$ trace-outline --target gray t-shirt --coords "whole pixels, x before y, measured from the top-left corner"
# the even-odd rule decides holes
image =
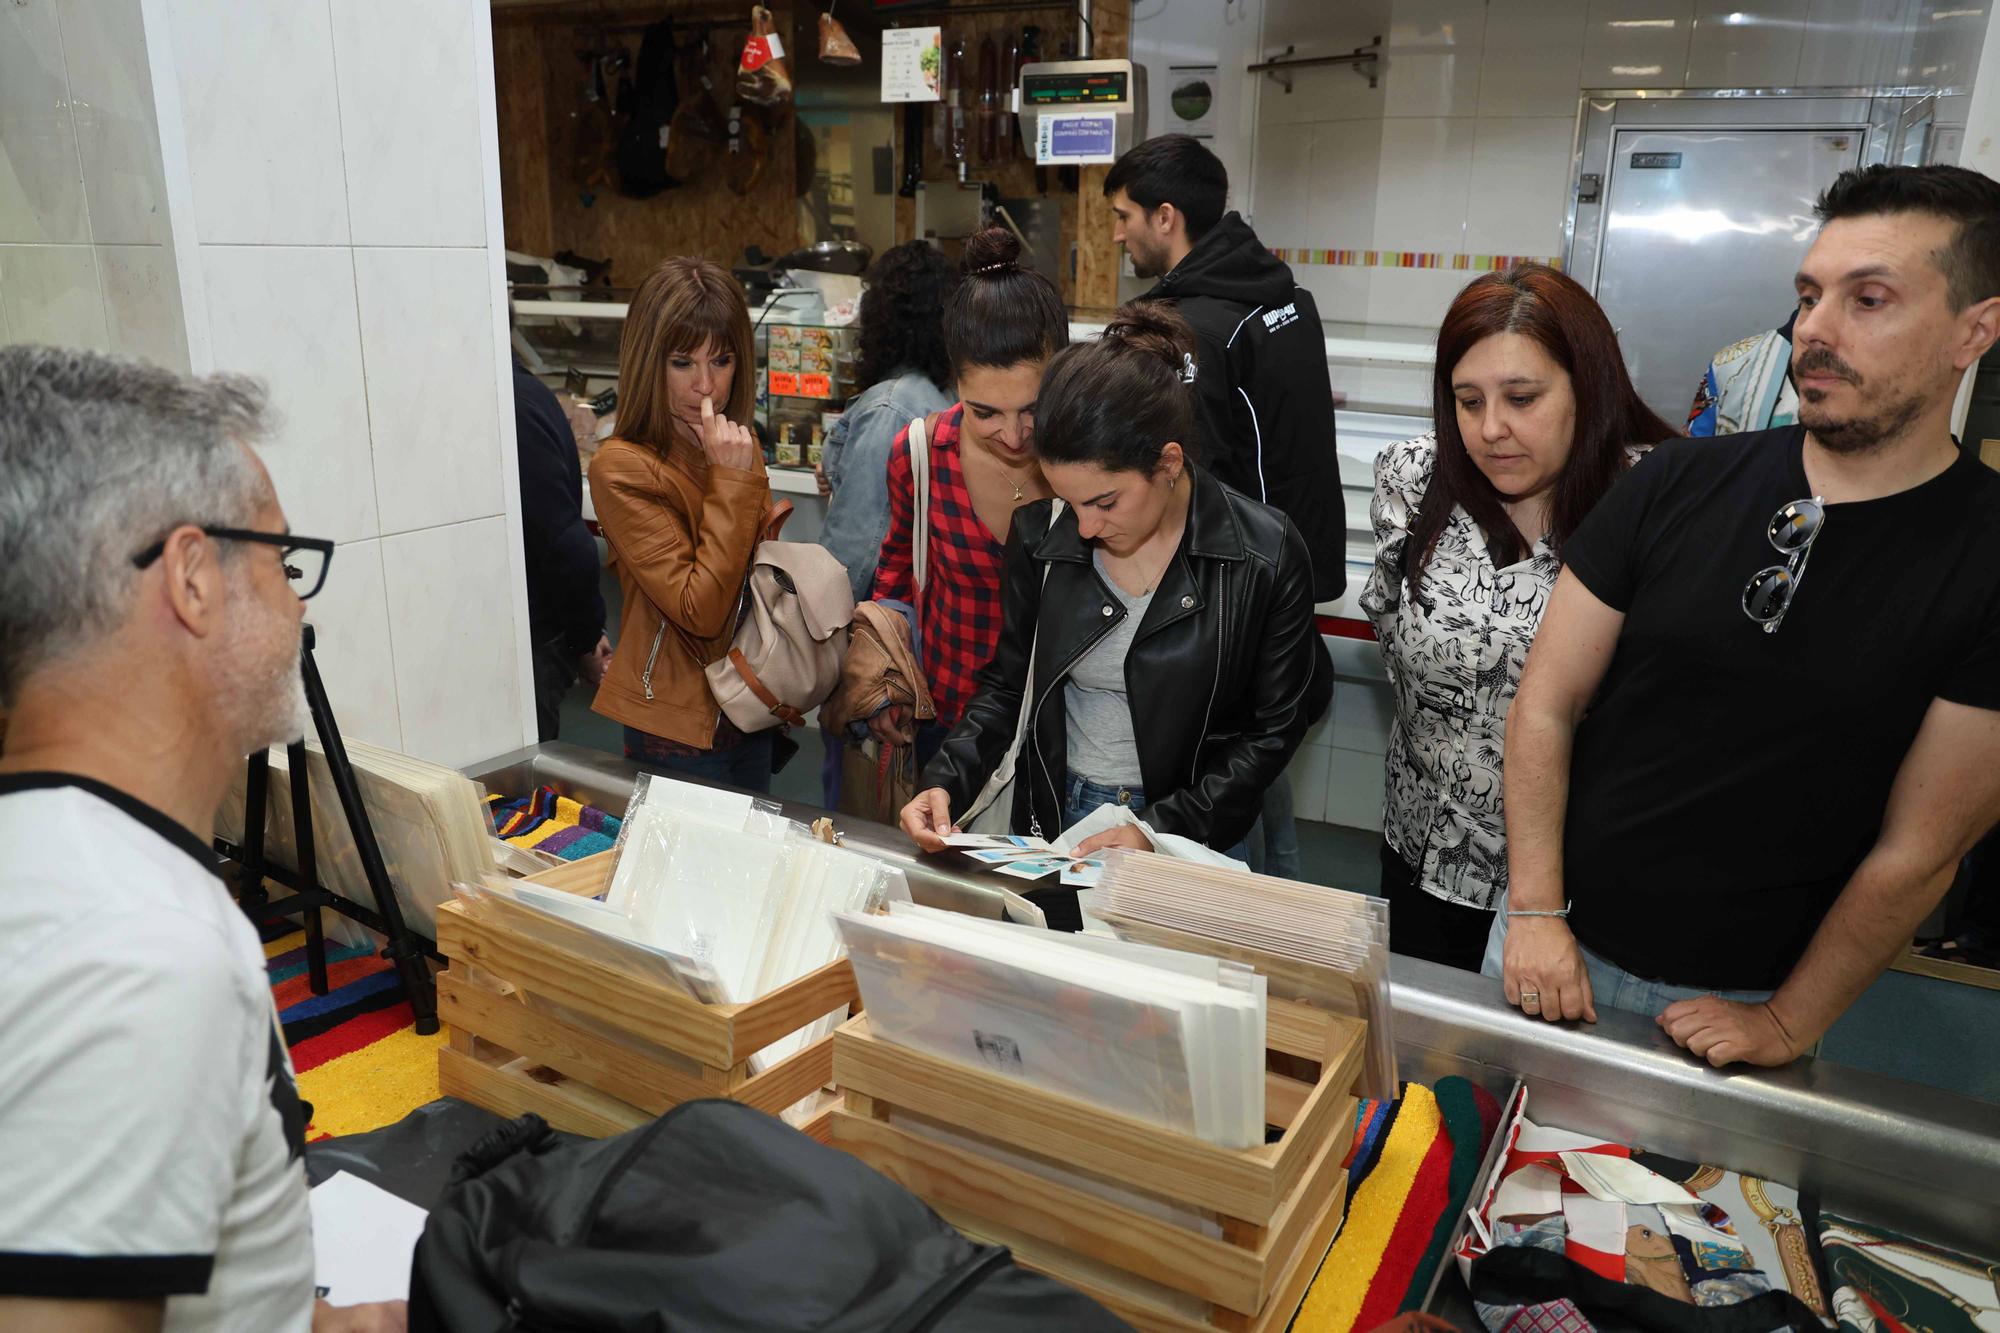
[[[1126,687],[1125,662],[1131,644],[1152,600],[1153,592],[1129,597],[1105,571],[1100,557],[1093,552],[1093,562],[1102,581],[1126,611],[1122,619],[1077,662],[1064,682],[1069,771],[1087,780],[1104,785],[1139,786],[1142,778]]]

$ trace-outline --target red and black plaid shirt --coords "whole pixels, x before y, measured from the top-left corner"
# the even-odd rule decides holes
[[[954,726],[975,691],[974,676],[993,656],[1002,624],[1002,544],[990,534],[976,513],[965,483],[959,450],[962,403],[940,415],[931,439],[930,532],[926,583],[920,603],[916,598],[913,573],[914,489],[907,428],[895,439],[888,468],[890,523],[880,552],[873,599],[903,601],[916,607],[922,636],[921,664],[941,723]]]

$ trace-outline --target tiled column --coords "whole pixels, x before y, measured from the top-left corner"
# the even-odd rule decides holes
[[[506,359],[490,20],[483,0],[145,0],[150,23],[169,46],[179,110],[166,160],[184,160],[187,222],[175,232],[198,253],[186,297],[192,345],[206,349],[195,368],[240,370],[266,378],[282,422],[263,452],[295,530],[339,542],[327,588],[309,607],[331,700],[347,734],[451,765],[465,765],[533,740],[510,379]]]

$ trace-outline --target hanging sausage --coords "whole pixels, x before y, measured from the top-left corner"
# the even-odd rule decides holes
[[[950,88],[947,119],[949,128],[947,150],[949,160],[958,165],[961,177],[968,159],[970,130],[968,106],[972,96],[966,73],[966,44],[961,35],[953,40],[946,57],[946,81]]]
[[[994,165],[1000,156],[1001,135],[998,50],[989,34],[980,41],[978,59],[978,100],[976,118],[977,163],[983,167]]]

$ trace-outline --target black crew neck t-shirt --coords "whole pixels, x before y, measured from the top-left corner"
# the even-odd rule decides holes
[[[1784,981],[1879,832],[1895,775],[1934,698],[2000,711],[2000,475],[1967,453],[1931,481],[1879,500],[1830,505],[1782,626],[1768,634],[1742,610],[1741,593],[1755,571],[1785,562],[1766,530],[1779,507],[1812,494],[1803,469],[1804,427],[1663,443],[1613,488],[1563,548],[1564,563],[1598,599],[1626,615],[1611,665],[1575,737],[1563,852],[1573,931],[1583,944],[1638,977],[1714,989],[1774,989]]]

